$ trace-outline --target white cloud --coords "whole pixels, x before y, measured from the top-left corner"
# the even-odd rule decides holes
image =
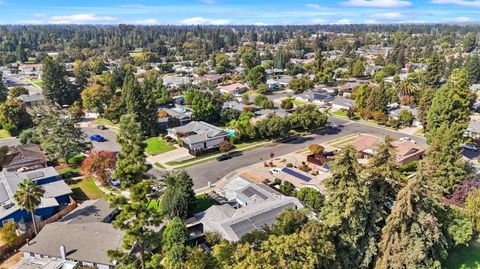
[[[181,21],[180,23],[182,24],[189,25],[222,25],[227,24],[230,22],[228,20],[224,19],[211,19],[200,17],[193,17]]]
[[[108,16],[98,16],[94,14],[73,14],[75,15],[59,16],[53,16],[47,19],[48,24],[49,23],[56,24],[81,24],[96,23],[100,23],[111,22],[115,20],[115,18]]]
[[[401,0],[349,0],[342,3],[345,5],[351,6],[366,7],[387,8],[397,8],[408,7],[412,5],[413,4],[409,1]]]
[[[445,22],[464,23],[473,21],[472,20],[470,17],[457,17],[455,18],[449,18],[445,19]]]
[[[267,26],[268,24],[261,22],[257,22],[253,24],[256,26]]]
[[[379,18],[392,20],[393,19],[401,19],[405,17],[402,13],[396,12],[386,12],[384,13],[380,13],[375,15],[375,17]]]
[[[378,24],[379,22],[373,19],[368,19],[363,22],[366,24]]]
[[[153,25],[160,24],[160,23],[157,19],[153,19],[153,18],[151,19],[147,19],[135,21],[131,22],[134,24],[143,25]]]
[[[306,4],[305,7],[313,9],[321,9],[321,6],[318,4]]]
[[[315,19],[310,20],[310,23],[313,24],[323,24],[327,22],[323,19],[319,18]]]
[[[480,7],[480,0],[432,0],[431,3],[438,4],[451,4],[463,6],[472,7]]]
[[[347,19],[341,19],[337,21],[332,24],[350,24],[352,23],[351,20]]]

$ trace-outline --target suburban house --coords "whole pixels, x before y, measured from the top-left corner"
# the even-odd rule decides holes
[[[347,110],[354,107],[355,103],[355,100],[350,99],[338,96],[337,96],[330,102],[333,110]]]
[[[298,209],[304,207],[297,198],[285,196],[277,192],[264,184],[257,184],[249,181],[241,177],[237,177],[219,191],[219,195],[225,198],[228,202],[221,205],[215,205],[203,212],[196,214],[195,216],[203,226],[203,233],[208,231],[219,233],[225,239],[232,242],[239,241],[244,235],[253,230],[260,229],[265,226],[271,227],[274,223],[277,216],[285,209]]]
[[[400,112],[403,110],[405,110],[409,111],[412,115],[414,119],[411,126],[422,127],[422,124],[417,119],[418,112],[417,109],[409,106],[399,106],[388,111],[389,116],[393,117],[391,118],[399,119]]]
[[[323,106],[327,104],[335,98],[332,94],[330,94],[327,92],[322,90],[318,91],[309,90],[300,95],[299,95],[294,98],[298,101],[308,103],[312,103],[317,104]]]
[[[190,79],[187,77],[168,76],[164,76],[166,77],[163,77],[163,85],[167,87],[174,88],[178,88],[185,85],[189,85],[190,83]]]
[[[396,140],[391,143],[395,148],[396,156],[396,160],[399,165],[404,165],[416,161],[423,159],[425,152],[426,148],[409,141],[404,141]],[[357,157],[367,159],[377,153],[377,147],[380,142],[381,144],[381,139],[377,137],[369,135],[363,134],[359,134],[351,144],[357,151]]]
[[[206,75],[194,78],[193,82],[192,84],[197,86],[201,84],[202,82],[215,83],[220,83],[223,79],[223,75],[217,74],[208,74]]]
[[[212,152],[218,150],[219,146],[222,141],[228,140],[229,134],[224,130],[220,128],[205,122],[199,121],[193,121],[185,125],[167,129],[168,136],[176,140],[180,140],[184,147],[188,149],[191,154],[196,156],[201,155],[205,153]]]
[[[25,210],[21,210],[17,205],[13,197],[18,188],[18,185],[28,178],[44,188],[45,192],[40,204],[35,211],[35,216],[40,219],[46,219],[53,215],[70,201],[70,195],[72,191],[64,181],[60,179],[59,175],[53,167],[44,167],[46,168],[37,169],[26,172],[15,171],[11,172],[6,170],[0,172],[0,226],[5,222],[11,220],[17,223],[25,223],[31,221],[31,214]]]
[[[465,136],[475,139],[480,139],[480,122],[476,121],[470,121],[465,133]]]
[[[48,224],[39,232],[39,234],[26,245],[21,248],[23,252],[23,262],[24,268],[38,268],[34,265],[50,264],[50,267],[39,267],[42,268],[75,268],[83,266],[87,266],[102,269],[106,269],[115,268],[115,261],[111,261],[107,254],[108,250],[119,248],[123,237],[123,232],[113,227],[110,223],[117,210],[110,208],[108,202],[101,200],[88,200],[57,222]]]
[[[253,104],[247,105],[241,102],[239,102],[234,100],[232,101],[228,101],[224,102],[222,108],[231,108],[236,110],[242,112],[248,109],[250,109],[253,111],[258,110],[259,108]]]
[[[23,145],[19,145],[11,147],[9,149],[5,163],[1,166],[5,169],[10,172],[20,170],[24,170],[24,171],[46,167],[48,159],[37,144],[27,144]]]
[[[24,102],[27,107],[34,107],[41,106],[45,104],[45,99],[43,95],[44,94],[38,93],[37,94],[29,95],[24,94],[19,96],[18,98]]]
[[[191,114],[191,112],[181,111],[179,109],[173,108],[160,108],[158,111],[158,117],[157,122],[161,130],[166,130],[166,129],[184,125],[189,123],[192,119]]]
[[[235,83],[233,84],[232,84],[220,86],[217,87],[221,93],[228,94],[236,95],[237,96],[243,94],[248,88],[249,87],[245,84],[241,83]]]

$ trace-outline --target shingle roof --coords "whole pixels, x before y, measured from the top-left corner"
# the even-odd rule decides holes
[[[102,199],[90,200],[86,201],[73,211],[68,214],[58,221],[70,224],[77,223],[102,222],[104,222],[116,209],[110,207],[108,202]]]

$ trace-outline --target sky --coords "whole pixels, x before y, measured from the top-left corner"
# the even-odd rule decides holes
[[[151,25],[169,24],[174,25],[218,25],[231,24],[270,25],[293,24],[347,24],[364,23],[368,24],[385,23],[475,23],[480,22],[480,0],[317,0],[175,0],[95,0],[65,0],[61,1],[45,0],[0,0],[0,24],[117,24],[121,23]]]

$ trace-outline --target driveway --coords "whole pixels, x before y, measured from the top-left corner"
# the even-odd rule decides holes
[[[164,165],[164,166],[168,168],[168,167],[169,166],[164,164],[171,161],[181,161],[185,160],[192,159],[195,157],[191,155],[190,155],[187,149],[183,147],[182,147],[166,152],[156,155],[147,157],[147,163],[154,164],[157,162]]]
[[[98,150],[104,150],[114,152],[119,152],[121,149],[120,145],[116,142],[116,133],[115,131],[111,129],[101,130],[95,127],[82,125],[84,126],[81,126],[82,131],[87,135],[87,139],[90,141],[89,137],[97,134],[102,136],[107,140],[103,142],[101,142],[91,141],[93,146],[93,149]]]

